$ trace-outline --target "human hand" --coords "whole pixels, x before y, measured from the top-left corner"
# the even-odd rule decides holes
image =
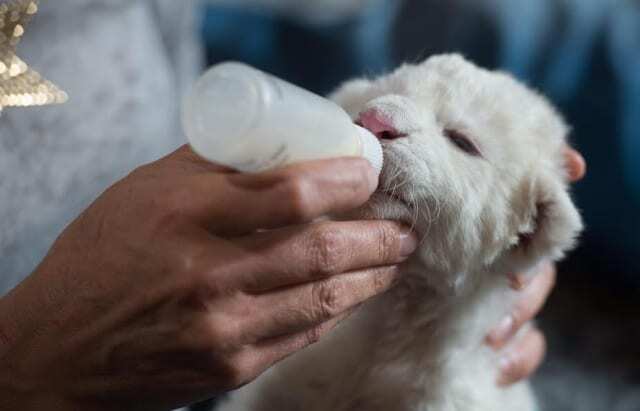
[[[518,331],[529,325],[534,318],[541,310],[555,285],[556,277],[556,267],[550,263],[546,263],[538,267],[539,272],[532,275],[524,275],[514,274],[510,279],[510,284],[513,289],[521,292],[519,299],[511,314],[502,321],[487,337],[487,343],[496,350],[501,350],[500,370],[498,384],[505,386],[513,384],[531,376],[541,364],[544,358],[546,349],[546,342],[544,334],[535,326],[530,326],[520,338],[514,338]],[[571,181],[576,182],[582,179],[586,172],[586,164],[584,158],[575,150],[567,148],[565,153],[568,173]]]
[[[321,215],[346,211],[364,204],[377,185],[377,177],[365,159],[342,159],[313,162],[255,175],[236,174],[201,160],[187,146],[163,159],[139,168],[105,192],[63,232],[36,271],[0,302],[0,409],[49,410],[171,409],[237,387],[255,378],[272,364],[321,338],[357,305],[389,288],[398,277],[397,266],[418,246],[414,235],[397,223],[381,221],[309,223]]]

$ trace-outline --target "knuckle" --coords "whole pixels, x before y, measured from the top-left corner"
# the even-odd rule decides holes
[[[314,188],[309,178],[303,175],[296,175],[285,179],[282,185],[282,195],[289,207],[289,213],[294,220],[302,222],[308,221],[315,218],[314,211]]]
[[[382,268],[375,270],[372,276],[372,281],[374,289],[374,292],[378,293],[386,290],[390,287],[397,276],[397,269],[393,268]]]
[[[325,320],[334,317],[342,311],[339,289],[335,285],[333,282],[320,282],[322,283],[317,283],[312,286],[312,306],[315,307],[316,319]]]
[[[247,383],[252,378],[252,371],[248,359],[248,357],[243,351],[234,355],[228,357],[220,363],[219,371],[223,380],[230,389],[235,389]]]
[[[310,265],[313,273],[322,278],[333,274],[337,274],[340,270],[341,254],[345,250],[344,238],[340,233],[332,229],[330,225],[326,224],[320,224],[310,233]]]
[[[145,202],[141,206],[138,211],[142,215],[149,221],[153,228],[155,233],[164,234],[174,232],[184,225],[188,211],[189,204],[185,193],[186,189],[182,188],[174,190],[164,190],[164,187],[154,187],[147,192],[148,196]]]
[[[185,250],[177,254],[173,259],[173,271],[178,275],[182,277],[193,277],[197,271],[198,259],[195,253],[194,253],[189,250]]]
[[[537,354],[535,366],[537,367],[543,361],[547,351],[547,342],[544,333],[535,327],[532,332],[532,338],[535,340],[534,343],[537,348]]]
[[[206,315],[193,315],[191,319],[182,320],[183,329],[177,342],[189,352],[202,356],[205,362],[213,366],[218,366],[227,356],[226,354],[234,352],[237,345],[233,341],[234,339],[231,334],[220,319]]]
[[[379,247],[378,250],[379,256],[382,261],[388,261],[393,258],[399,253],[400,249],[398,242],[398,237],[395,233],[395,230],[391,228],[388,224],[381,224],[378,228],[377,236],[379,239],[378,243]]]
[[[524,356],[518,355],[513,359],[510,370],[510,374],[514,380],[519,381],[527,377],[533,372],[534,368],[534,364]]]
[[[169,273],[167,273],[176,283],[181,286],[187,291],[191,293],[198,293],[202,297],[210,298],[226,294],[231,291],[229,282],[226,277],[229,272],[234,270],[228,270],[220,265],[218,259],[210,253],[210,245],[204,244],[189,244],[187,239],[184,244],[177,246],[175,250],[168,252],[166,258],[169,260],[167,264]]]
[[[191,204],[193,196],[188,187],[184,186],[180,186],[173,188],[163,195],[161,205],[164,213],[171,216],[176,216],[183,215],[187,210],[188,205]]]
[[[524,310],[521,304],[517,304],[512,310],[510,315],[514,326],[514,328],[518,329],[519,328],[524,324],[526,315]]]
[[[546,343],[543,335],[538,329],[533,329],[526,337],[526,343],[516,352],[511,354],[505,372],[511,382],[516,382],[527,378],[534,373],[541,364],[544,358]]]
[[[201,250],[196,247],[192,247],[182,246],[171,257],[170,267],[174,277],[183,279],[188,283],[198,283],[193,285],[202,286],[203,277],[205,277],[202,261],[203,258]]]
[[[203,335],[207,348],[215,352],[231,350],[235,345],[236,333],[231,320],[214,317],[209,319],[204,327]]]
[[[323,335],[323,327],[321,326],[317,326],[310,329],[305,332],[305,342],[307,346],[312,345],[318,342],[319,342]]]

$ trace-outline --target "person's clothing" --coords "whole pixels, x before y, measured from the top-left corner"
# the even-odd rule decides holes
[[[193,28],[193,2],[168,0],[133,1],[127,0],[55,0],[40,2],[40,11],[28,26],[18,49],[18,55],[69,94],[70,100],[64,105],[38,108],[6,108],[0,116],[0,297],[6,293],[34,269],[62,229],[103,190],[137,166],[165,155],[184,141],[178,122],[181,87],[193,78],[199,66],[200,55]]]

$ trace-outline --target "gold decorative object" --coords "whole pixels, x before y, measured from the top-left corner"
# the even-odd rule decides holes
[[[67,94],[49,81],[43,78],[16,55],[16,49],[19,42],[25,33],[25,29],[30,20],[38,12],[38,0],[8,0],[0,4],[0,110],[4,107],[18,107],[37,106],[65,102],[68,98]]]

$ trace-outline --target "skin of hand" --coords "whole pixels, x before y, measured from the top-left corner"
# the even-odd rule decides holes
[[[514,338],[520,329],[526,325],[530,325],[531,320],[540,312],[555,285],[556,277],[556,270],[554,264],[546,263],[537,268],[539,272],[534,275],[525,275],[515,274],[510,277],[510,283],[513,289],[521,292],[520,298],[510,315],[502,320],[500,324],[487,335],[487,343],[496,350],[500,350],[499,375],[497,383],[502,386],[508,386],[530,377],[542,363],[546,350],[546,341],[543,333],[533,325],[527,328],[521,338]],[[586,163],[583,157],[575,150],[567,148],[565,152],[567,170],[571,181],[576,182],[582,179],[586,172]]]
[[[172,409],[243,385],[283,358],[315,342],[365,300],[390,288],[398,278],[398,265],[416,249],[418,239],[405,227],[390,221],[328,222],[310,223],[320,216],[347,211],[365,203],[377,186],[377,176],[366,160],[351,158],[311,162],[260,174],[236,174],[200,159],[185,146],[169,156],[138,169],[106,191],[62,233],[35,272],[0,301],[0,409],[43,410],[153,410]]]
[[[308,223],[321,215],[353,209],[366,201],[377,185],[377,179],[366,160],[342,159],[314,162],[256,175],[240,175],[205,162],[185,147],[165,158],[138,169],[109,189],[64,231],[35,272],[8,295],[0,300],[0,408],[66,410],[169,409],[237,387],[256,377],[274,363],[321,338],[363,301],[388,289],[398,278],[397,266],[416,248],[416,239],[404,226],[384,221]],[[535,315],[552,287],[550,283],[523,297],[525,308],[508,332],[490,334],[489,341],[497,347],[506,345],[519,327]],[[544,341],[539,332],[514,348],[512,358],[542,358]]]

